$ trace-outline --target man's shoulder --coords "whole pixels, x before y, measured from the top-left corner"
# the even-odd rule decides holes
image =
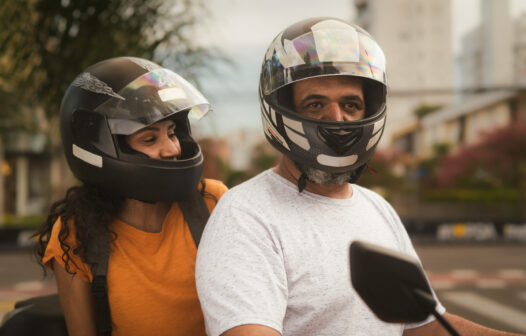
[[[353,189],[355,193],[358,197],[361,197],[373,202],[378,203],[388,203],[387,201],[382,194],[381,190],[376,190],[355,184],[353,184]]]
[[[273,173],[269,170],[266,170],[251,178],[231,188],[226,194],[231,198],[256,197],[260,196],[264,196],[268,191],[272,189],[272,178],[270,175]]]

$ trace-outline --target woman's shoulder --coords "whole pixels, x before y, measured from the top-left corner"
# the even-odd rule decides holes
[[[52,268],[52,260],[56,260],[62,267],[66,268],[66,260],[68,260],[68,265],[69,269],[85,281],[89,282],[91,279],[91,274],[88,265],[83,262],[79,256],[74,253],[74,251],[78,246],[75,227],[73,218],[64,223],[61,216],[55,222],[43,257],[41,262],[47,267]],[[64,259],[67,254],[68,258]]]
[[[228,189],[224,183],[218,180],[212,179],[203,179],[206,194],[207,193],[209,193],[219,199]],[[201,185],[199,188],[200,192],[201,191],[203,186]]]

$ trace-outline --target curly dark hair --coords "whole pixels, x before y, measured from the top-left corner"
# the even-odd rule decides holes
[[[52,204],[49,215],[41,227],[35,234],[37,240],[35,248],[35,252],[41,265],[46,273],[46,269],[42,263],[42,259],[44,255],[54,225],[59,218],[61,222],[61,228],[58,236],[61,247],[63,251],[62,258],[65,264],[65,268],[68,273],[74,274],[69,263],[73,261],[70,256],[71,252],[80,257],[82,261],[92,266],[96,263],[90,258],[87,252],[89,244],[94,240],[110,236],[112,240],[116,238],[116,234],[109,229],[112,221],[118,214],[123,204],[124,198],[97,186],[89,185],[84,185],[71,187],[66,193],[65,198]],[[66,242],[70,234],[70,224],[74,224],[76,240],[78,244],[74,249]]]
[[[84,184],[85,185],[71,187],[64,198],[52,204],[49,215],[41,227],[34,235],[36,239],[35,252],[38,261],[46,275],[46,267],[41,263],[48,244],[54,224],[60,219],[61,227],[58,237],[63,253],[61,257],[67,272],[71,274],[76,274],[72,270],[70,264],[75,262],[71,259],[70,253],[78,255],[82,261],[92,267],[97,263],[89,257],[88,248],[94,240],[114,241],[118,235],[109,228],[113,220],[118,215],[124,203],[125,198],[100,187]],[[200,192],[203,197],[213,198],[217,203],[217,198],[206,190],[205,180],[200,180]],[[71,223],[74,227],[77,246],[73,249],[67,242],[70,232]]]

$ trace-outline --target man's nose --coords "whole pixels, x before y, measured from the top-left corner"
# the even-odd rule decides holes
[[[161,159],[177,159],[181,154],[181,147],[179,142],[177,138],[172,139],[168,137],[166,137],[163,142],[160,154]]]
[[[327,104],[326,110],[324,114],[324,118],[325,120],[334,121],[344,121],[344,117],[345,117],[343,110],[341,108],[340,104],[339,104],[335,102],[328,105]]]

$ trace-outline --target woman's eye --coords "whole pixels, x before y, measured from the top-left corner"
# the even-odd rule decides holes
[[[154,137],[147,137],[143,139],[143,142],[146,143],[151,143],[155,142],[156,138]]]

